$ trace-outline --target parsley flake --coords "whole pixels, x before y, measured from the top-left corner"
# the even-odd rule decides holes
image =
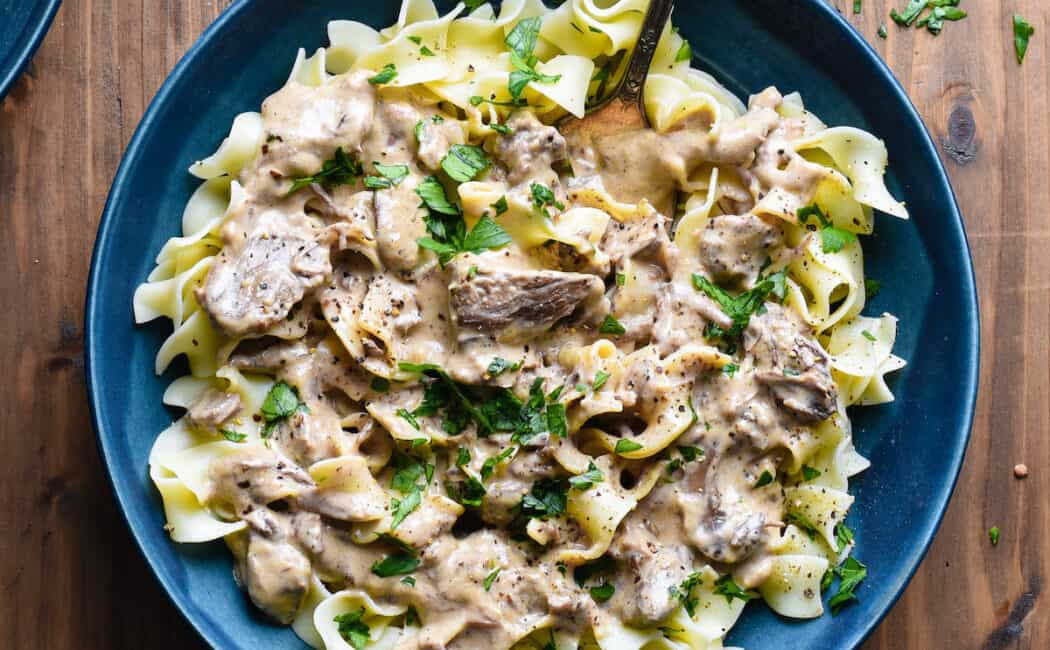
[[[397,76],[396,66],[392,63],[388,63],[374,76],[369,78],[368,82],[373,85],[387,84],[394,80]]]
[[[593,462],[589,462],[587,471],[581,474],[569,478],[569,483],[572,488],[582,491],[587,490],[597,483],[603,482],[604,477],[601,471]]]

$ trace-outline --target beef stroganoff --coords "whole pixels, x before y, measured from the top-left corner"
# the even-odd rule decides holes
[[[848,605],[867,570],[853,552],[847,479],[869,465],[854,449],[846,407],[891,401],[883,375],[904,365],[893,353],[895,318],[860,315],[875,283],[864,278],[860,236],[872,233],[875,211],[908,218],[882,182],[888,156],[882,141],[853,127],[827,127],[793,95],[768,87],[744,104],[691,63],[690,45],[667,24],[643,96],[651,128],[593,137],[558,131],[559,119],[581,115],[614,88],[639,32],[646,0],[571,0],[552,10],[533,0],[456,8],[442,17],[429,0],[404,0],[397,23],[381,31],[348,20],[329,23],[330,46],[296,59],[288,82],[255,112],[239,115],[218,151],[189,170],[203,181],[183,212],[182,236],[170,239],[133,301],[138,322],[167,316],[176,327],[157,355],[158,374],[183,354],[191,372],[170,385],[163,401],[186,412],[156,439],[149,472],[162,497],[170,534],[178,543],[224,539],[235,557],[235,577],[257,608],[316,648],[718,648],[749,600],[760,599],[786,617],[811,618]]]

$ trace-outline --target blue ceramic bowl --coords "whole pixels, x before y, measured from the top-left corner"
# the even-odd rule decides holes
[[[890,380],[899,400],[889,405],[854,410],[857,446],[873,465],[851,485],[857,501],[850,519],[859,541],[856,555],[869,566],[869,576],[858,591],[860,600],[837,615],[810,621],[783,620],[759,603],[750,605],[728,642],[750,648],[806,649],[853,648],[865,638],[891,607],[920,563],[939,524],[959,472],[972,421],[978,369],[978,315],[971,261],[956,201],[933,144],[916,111],[888,69],[862,38],[823,0],[682,0],[674,17],[704,67],[742,97],[775,83],[782,91],[801,90],[808,106],[832,125],[856,125],[884,137],[891,153],[890,190],[909,204],[912,221],[879,216],[875,236],[864,240],[869,276],[881,280],[884,288],[866,312],[894,311],[902,322],[895,351],[910,363]],[[154,377],[153,357],[170,328],[167,323],[135,327],[131,307],[133,291],[152,269],[154,256],[166,239],[178,233],[182,208],[198,182],[184,170],[219,144],[236,113],[254,109],[284,82],[297,47],[315,48],[326,44],[325,25],[331,19],[354,19],[381,27],[396,21],[396,0],[382,2],[239,0],[211,26],[172,72],[144,116],[117,174],[99,230],[88,289],[86,332],[89,389],[102,456],[132,533],[156,575],[182,613],[208,642],[218,648],[304,648],[291,630],[266,624],[232,582],[230,557],[223,544],[176,545],[166,536],[160,500],[147,475],[147,458],[153,439],[174,417],[161,403],[162,390],[181,370]]]
[[[0,101],[4,97],[24,69],[46,33],[60,4],[60,0],[0,0]]]

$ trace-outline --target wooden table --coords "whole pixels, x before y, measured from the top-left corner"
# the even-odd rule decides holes
[[[119,648],[194,648],[202,645],[153,581],[117,512],[97,454],[86,401],[82,339],[84,289],[96,227],[112,177],[141,114],[174,63],[230,0],[128,1],[66,0],[32,66],[0,107],[0,230],[8,252],[0,257],[2,295],[0,367],[9,373],[0,402],[0,613],[0,647],[16,649]],[[976,266],[981,303],[983,352],[979,402],[972,442],[954,499],[932,549],[905,594],[865,647],[889,649],[1050,648],[1050,608],[1041,596],[1050,567],[1050,247],[1050,4],[1047,0],[962,0],[971,17],[948,25],[941,36],[897,28],[886,19],[890,6],[904,6],[904,0],[865,0],[862,16],[852,16],[852,0],[834,0],[891,64],[929,125],[961,200]],[[1023,13],[1037,28],[1025,65],[1016,65],[1009,15]],[[993,549],[985,532],[995,524],[1002,529],[1002,541]],[[1024,461],[1032,471],[1024,481],[1013,478],[1013,466]],[[886,41],[875,36],[879,23],[889,23]]]

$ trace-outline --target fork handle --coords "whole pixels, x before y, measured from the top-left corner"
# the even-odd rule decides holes
[[[641,107],[645,82],[656,49],[662,33],[672,11],[674,0],[651,0],[645,16],[636,46],[631,56],[626,73],[620,88],[616,94],[624,103],[636,103]]]

